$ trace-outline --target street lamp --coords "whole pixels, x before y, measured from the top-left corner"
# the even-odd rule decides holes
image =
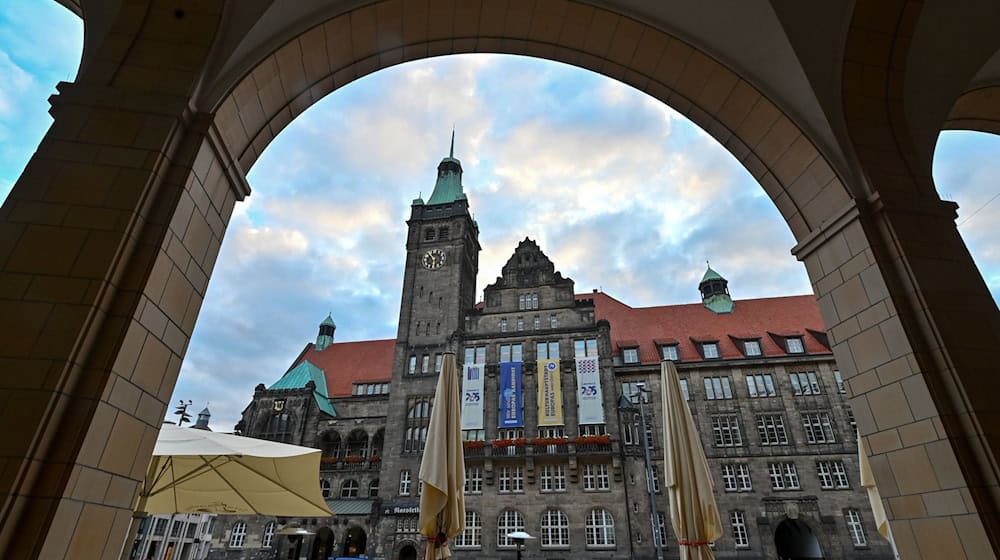
[[[516,531],[507,534],[506,537],[514,541],[516,546],[517,556],[516,555],[517,560],[521,560],[521,553],[525,540],[530,539],[534,539],[536,538],[527,533],[523,531]]]
[[[659,526],[656,507],[655,494],[652,483],[654,474],[653,470],[650,446],[647,435],[648,431],[643,403],[644,399],[642,394],[637,395],[641,430],[642,446],[644,450],[644,460],[646,472],[650,512],[650,520],[657,560],[663,560],[662,536],[659,532]],[[634,404],[631,399],[623,394],[619,401],[619,409],[634,410]],[[636,386],[640,393],[650,393],[645,387]]]

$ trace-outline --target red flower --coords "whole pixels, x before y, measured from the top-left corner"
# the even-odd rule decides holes
[[[356,463],[361,462],[365,459],[364,458],[360,456],[347,456],[343,459],[345,463]]]

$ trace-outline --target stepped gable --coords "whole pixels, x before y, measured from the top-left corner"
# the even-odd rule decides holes
[[[326,379],[328,394],[331,398],[351,396],[354,383],[375,383],[391,381],[393,358],[396,340],[391,339],[334,343],[319,351],[312,343],[293,364],[293,368],[306,360],[323,371]]]
[[[831,354],[826,337],[825,329],[814,295],[809,295],[737,300],[733,312],[718,315],[700,303],[634,308],[603,292],[577,294],[576,300],[593,300],[595,307],[595,319],[610,321],[613,352],[620,353],[620,348],[638,345],[640,363],[656,363],[660,361],[659,344],[678,344],[680,362],[703,361],[695,344],[699,342],[718,341],[721,359],[739,359],[746,358],[736,344],[740,339],[759,339],[764,358],[791,355],[774,339],[786,336],[802,336],[805,354]]]
[[[555,270],[554,264],[542,251],[536,242],[527,237],[519,243],[512,256],[502,268],[502,275],[492,284],[486,287],[485,291],[510,288],[523,288],[547,285],[573,285],[572,279],[563,277],[561,273]]]

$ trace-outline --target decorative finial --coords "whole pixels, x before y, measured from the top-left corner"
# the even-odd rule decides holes
[[[455,132],[455,128],[453,124],[453,129],[451,139],[451,144],[449,157],[452,158],[454,157],[454,146]]]

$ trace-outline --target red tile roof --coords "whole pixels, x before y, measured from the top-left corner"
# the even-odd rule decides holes
[[[346,397],[352,395],[353,384],[360,383],[391,382],[395,339],[334,343],[322,351],[316,351],[313,344],[309,344],[306,349],[293,365],[293,367],[306,360],[324,371],[326,379],[329,397]]]
[[[638,343],[640,363],[660,362],[658,343],[677,341],[680,361],[698,361],[703,360],[693,341],[718,341],[720,353],[724,359],[745,357],[733,339],[758,338],[764,356],[787,355],[770,334],[802,335],[806,354],[831,354],[829,350],[812,331],[823,334],[825,330],[814,295],[806,295],[742,300],[736,300],[733,312],[728,314],[715,314],[700,303],[637,308],[627,305],[603,292],[577,294],[577,300],[590,299],[594,300],[596,320],[607,319],[611,324],[612,347],[633,347]]]

